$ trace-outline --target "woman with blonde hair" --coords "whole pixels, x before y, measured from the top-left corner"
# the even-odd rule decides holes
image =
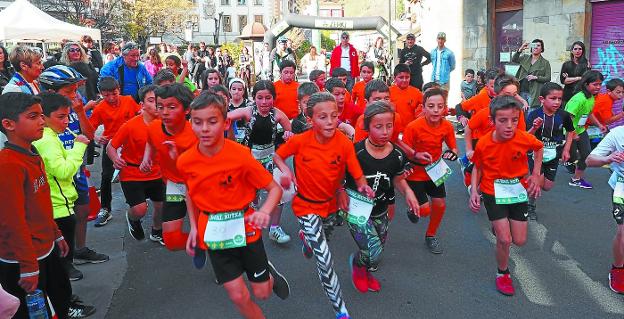
[[[98,91],[97,90],[98,74],[91,62],[88,55],[85,50],[79,42],[67,42],[63,48],[61,54],[60,63],[73,68],[86,78],[87,80],[84,86],[80,86],[79,89],[80,94],[84,96],[89,100],[96,100]]]

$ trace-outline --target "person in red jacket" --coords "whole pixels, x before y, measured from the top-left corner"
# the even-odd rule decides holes
[[[330,75],[334,68],[342,67],[349,72],[346,85],[349,92],[351,91],[355,82],[354,79],[359,76],[360,71],[359,70],[357,50],[349,43],[349,35],[346,31],[341,34],[341,44],[333,49],[330,60]]]

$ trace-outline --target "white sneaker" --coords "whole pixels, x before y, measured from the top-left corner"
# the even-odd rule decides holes
[[[277,227],[272,227],[272,228],[269,232],[269,238],[279,244],[284,244],[290,241],[291,237],[280,227],[282,226],[275,226]]]

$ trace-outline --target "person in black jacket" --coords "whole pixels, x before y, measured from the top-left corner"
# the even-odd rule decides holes
[[[84,86],[79,88],[79,92],[86,97],[88,101],[95,100],[97,99],[97,85],[99,74],[91,63],[87,54],[82,46],[77,42],[68,42],[63,48],[59,63],[72,67],[87,79],[87,80]]]
[[[563,100],[562,107],[566,104],[574,94],[575,88],[585,72],[591,68],[590,64],[586,57],[586,51],[584,43],[580,41],[575,41],[570,48],[570,60],[563,63],[560,74],[560,82],[564,84],[563,95]]]
[[[13,76],[14,71],[9,60],[7,49],[0,45],[0,95],[4,88],[8,83]]]
[[[87,35],[81,36],[81,43],[86,50],[85,50],[89,57],[92,65],[95,71],[99,72],[103,65],[103,61],[102,54],[94,47],[94,43],[92,38]]]
[[[410,66],[410,85],[421,90],[423,85],[422,68],[425,65],[431,63],[430,54],[422,47],[416,44],[415,43],[415,35],[410,33],[406,37],[406,47],[401,50],[399,54],[400,63],[404,63]],[[423,56],[425,60],[423,63]]]

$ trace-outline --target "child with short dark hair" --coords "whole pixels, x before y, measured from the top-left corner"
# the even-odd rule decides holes
[[[320,91],[324,91],[325,89],[324,84],[325,86],[326,76],[326,72],[322,70],[314,70],[310,72],[309,76],[309,80],[317,85]]]
[[[460,86],[462,101],[469,99],[476,94],[476,86],[477,84],[475,80],[475,73],[473,69],[466,69],[465,73],[465,77]]]
[[[408,65],[404,64],[396,64],[394,71],[395,80],[394,83],[390,88],[390,95],[391,101],[395,106],[396,112],[401,115],[402,122],[402,126],[405,127],[416,118],[419,116],[422,111],[423,94],[419,89],[410,85],[410,69]]]
[[[297,90],[299,83],[295,81],[296,73],[296,65],[292,60],[284,59],[280,65],[280,79],[274,83],[276,95],[274,104],[276,108],[285,113],[289,120],[291,120],[297,116],[299,112],[297,101]]]
[[[296,134],[302,133],[310,128],[305,114],[305,109],[308,101],[311,95],[320,91],[317,85],[312,82],[305,82],[300,85],[298,89],[298,95],[297,97],[300,109],[300,112],[298,116],[292,120],[291,124],[292,132]]]
[[[176,76],[171,70],[167,69],[162,69],[158,71],[154,77],[153,81],[155,85],[160,86],[164,86],[164,85],[176,83]]]
[[[356,82],[352,90],[353,96],[353,100],[355,107],[356,113],[360,115],[363,114],[366,107],[365,90],[366,84],[370,82],[373,78],[375,68],[373,63],[368,61],[363,63],[360,67],[360,75],[361,81]]]
[[[344,82],[338,78],[333,77],[328,79],[325,85],[326,90],[334,96],[336,104],[337,104],[339,120],[338,129],[344,133],[349,139],[353,139],[355,131],[351,123],[355,123],[357,121],[357,117],[355,113],[353,104],[347,103],[345,98],[347,91]]]
[[[336,67],[338,68],[333,69],[330,74],[331,78],[337,78],[341,80],[345,86],[346,90],[345,97],[345,103],[349,103],[352,102],[351,92],[348,90],[347,83],[349,72],[345,69],[341,67]]]
[[[613,110],[613,104],[618,101],[622,100],[624,93],[624,81],[619,78],[613,78],[606,82],[606,93],[600,93],[595,96],[594,109],[593,107],[592,113],[601,124],[606,125],[610,125],[615,122],[620,121],[624,116],[624,111],[614,115]]]

